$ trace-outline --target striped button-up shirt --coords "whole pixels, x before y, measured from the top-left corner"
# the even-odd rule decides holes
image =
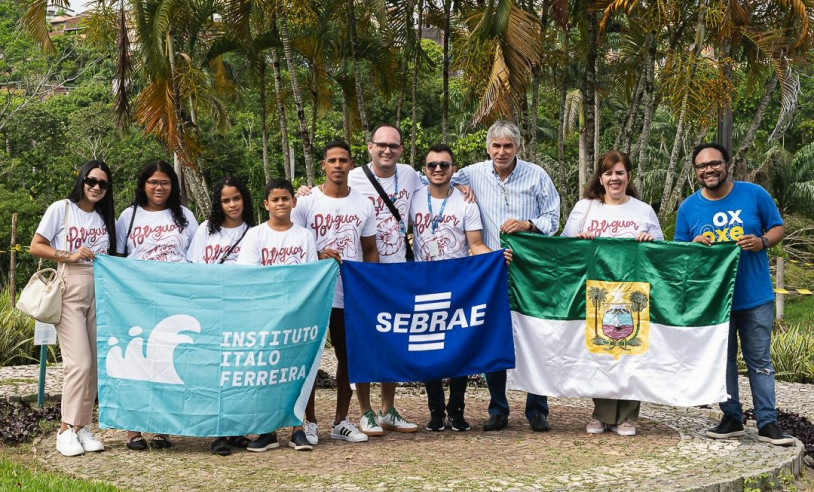
[[[493,250],[500,249],[499,235],[501,226],[509,219],[532,220],[538,232],[547,235],[553,234],[559,228],[560,206],[560,198],[549,175],[538,165],[523,161],[518,158],[511,174],[504,180],[500,179],[491,160],[476,163],[460,169],[452,179],[452,185],[469,185],[477,199],[483,225],[483,242]]]

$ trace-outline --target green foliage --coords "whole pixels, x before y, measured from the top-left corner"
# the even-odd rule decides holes
[[[0,458],[0,489],[33,492],[46,491],[69,490],[76,492],[86,492],[119,491],[117,487],[96,481],[70,478],[54,473],[37,471],[14,463],[4,458]]]
[[[39,359],[40,347],[33,345],[34,325],[34,320],[11,306],[8,289],[3,289],[0,293],[0,339],[0,366],[18,365],[36,363]],[[58,350],[55,346],[49,346],[49,352],[48,361],[56,362]]]

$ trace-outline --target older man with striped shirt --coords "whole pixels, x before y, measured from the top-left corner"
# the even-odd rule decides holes
[[[517,125],[509,121],[497,121],[488,130],[486,147],[491,160],[476,163],[462,168],[452,180],[453,184],[469,186],[477,199],[482,219],[484,244],[493,250],[500,249],[499,233],[531,232],[547,235],[555,233],[559,226],[560,198],[549,175],[540,166],[516,158],[521,142],[521,135]],[[483,427],[484,431],[498,431],[508,426],[509,407],[506,395],[506,370],[485,374],[490,393],[489,420]],[[528,393],[526,402],[525,415],[534,431],[542,432],[550,429],[547,419],[549,410],[546,396]]]

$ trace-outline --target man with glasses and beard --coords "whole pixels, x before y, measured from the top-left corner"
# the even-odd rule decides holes
[[[741,249],[733,296],[727,356],[726,385],[729,399],[719,404],[724,416],[717,426],[706,431],[706,436],[715,439],[744,436],[743,415],[738,393],[737,349],[739,336],[750,384],[758,429],[758,440],[776,445],[790,446],[795,440],[784,433],[777,423],[775,399],[774,372],[770,357],[771,334],[773,323],[773,304],[774,296],[769,269],[767,250],[781,241],[784,236],[784,225],[777,208],[769,194],[761,187],[755,184],[727,179],[730,158],[727,149],[715,143],[706,143],[694,147],[692,156],[696,177],[702,188],[682,202],[677,215],[675,241],[697,242],[707,246],[719,242],[735,242]]]

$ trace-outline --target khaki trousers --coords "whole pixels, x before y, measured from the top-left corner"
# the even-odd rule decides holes
[[[97,391],[97,352],[96,339],[97,335],[96,310],[93,271],[92,264],[60,264],[66,287],[63,296],[61,320],[56,326],[62,355],[64,379],[62,397],[62,421],[68,424],[83,427],[90,424]]]
[[[637,422],[641,405],[641,401],[627,400],[605,399],[593,398],[595,406],[592,417],[593,418],[605,424],[612,425],[617,425],[621,424],[626,420],[633,422]]]

